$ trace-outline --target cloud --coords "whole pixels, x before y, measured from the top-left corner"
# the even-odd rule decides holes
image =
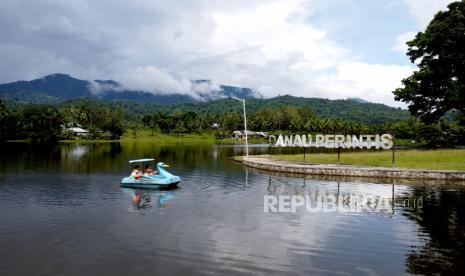
[[[396,42],[392,48],[391,49],[391,50],[404,54],[407,52],[408,48],[406,42],[411,40],[415,38],[416,34],[415,32],[406,32],[401,34],[396,37]]]
[[[424,29],[433,18],[436,13],[441,10],[446,10],[448,4],[454,2],[454,0],[402,0],[407,7],[410,13],[414,18],[421,29]]]
[[[329,75],[325,75],[316,80],[316,84],[320,90],[326,90],[331,95],[335,95],[336,98],[342,98],[347,94],[374,102],[383,103],[393,106],[406,106],[399,103],[395,102],[391,94],[392,91],[401,85],[401,80],[412,73],[413,68],[409,66],[392,65],[368,64],[360,62],[344,62],[338,66],[337,73]]]
[[[201,94],[203,94],[215,92],[219,92],[221,89],[220,85],[214,82],[210,81],[196,81],[191,83],[191,90],[196,93]]]
[[[455,0],[400,0],[401,5],[407,8],[408,13],[413,17],[415,23],[410,26],[409,30],[400,34],[396,36],[393,46],[392,45],[391,50],[400,54],[405,55],[408,49],[406,42],[411,40],[415,38],[416,34],[421,31],[424,31],[429,23],[434,17],[437,12],[447,10],[447,5]]]
[[[117,73],[117,78],[123,87],[134,90],[138,90],[150,92],[155,92],[163,94],[178,93],[185,94],[189,94],[191,90],[191,83],[188,79],[182,78],[176,78],[166,71],[153,66],[146,66],[142,67],[129,68]]]
[[[208,90],[218,91],[218,84],[223,84],[250,87],[268,97],[284,94],[310,97],[345,98],[358,96],[368,100],[396,105],[391,92],[413,68],[392,64],[373,64],[368,61],[361,62],[359,57],[363,54],[342,46],[330,38],[324,27],[314,24],[312,16],[320,12],[331,14],[331,9],[320,9],[321,2],[314,0],[268,0],[233,1],[221,0],[162,1],[140,0],[136,1],[82,0],[54,1],[2,0],[0,7],[0,82],[37,78],[47,74],[61,72],[85,79],[112,79],[120,83],[125,88],[160,93],[180,93],[197,96]],[[445,7],[446,1],[430,1],[396,0],[402,2],[419,23],[429,20],[437,9]],[[400,35],[393,49],[400,51],[402,43],[407,37]],[[194,83],[190,80],[211,79],[210,83]],[[103,90],[101,86],[91,83],[94,91]],[[379,55],[391,50],[379,49]],[[353,0],[354,6],[359,1]],[[340,18],[332,18],[339,22]],[[343,31],[351,32],[350,28]]]
[[[107,91],[111,91],[120,92],[124,90],[124,87],[116,83],[110,82],[112,83],[105,82],[101,82],[93,80],[89,80],[88,83],[88,87],[93,94],[96,95],[100,94],[103,92]]]

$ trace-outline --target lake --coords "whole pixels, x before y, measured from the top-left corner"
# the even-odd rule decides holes
[[[379,275],[452,273],[461,275],[465,270],[465,186],[452,183],[440,184],[417,181],[391,183],[384,180],[320,178],[286,175],[248,169],[229,158],[243,153],[243,147],[201,144],[161,144],[142,142],[63,144],[51,147],[14,143],[0,145],[0,275],[119,275],[138,274],[151,275],[246,274],[279,275],[338,274]],[[177,190],[139,190],[120,188],[119,181],[130,173],[128,160],[151,156],[170,165],[169,171],[183,179]],[[265,208],[266,198],[291,196],[315,200],[331,197],[338,202],[321,200],[320,209],[301,207],[292,212],[276,212]],[[251,153],[267,153],[267,148],[255,147],[250,149]]]

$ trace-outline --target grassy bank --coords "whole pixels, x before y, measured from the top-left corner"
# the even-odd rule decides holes
[[[219,140],[215,138],[214,133],[208,132],[195,133],[175,134],[169,134],[156,132],[152,134],[151,131],[142,130],[138,131],[135,136],[132,132],[126,132],[121,136],[120,140],[156,140],[166,142],[200,142],[213,143]]]
[[[423,169],[452,170],[465,170],[465,149],[438,149],[434,150],[397,150],[395,155],[396,163],[396,167],[402,168]],[[303,154],[287,155],[272,155],[272,160],[279,160],[290,161],[298,163],[307,163],[311,164],[320,163],[341,164],[386,167],[392,167],[392,151],[380,151],[378,152],[363,152],[341,153],[340,161],[337,160],[337,153],[328,153],[306,154],[305,161]]]
[[[147,130],[139,130],[135,136],[132,132],[126,132],[121,136],[120,140],[156,140],[166,142],[178,142],[215,143],[236,144],[240,144],[245,142],[245,140],[230,138],[216,138],[215,131],[206,131],[187,133],[175,134],[171,134],[156,132],[152,133],[151,131]],[[265,139],[249,139],[249,143],[266,143],[269,141]]]
[[[110,137],[103,137],[99,139],[93,139],[84,137],[72,139],[60,139],[59,141],[63,143],[102,143],[123,141],[137,141],[141,140],[146,141],[153,141],[165,143],[185,142],[188,143],[227,144],[244,144],[246,140],[230,138],[216,138],[215,131],[207,131],[187,133],[174,134],[155,132],[153,133],[148,130],[138,130],[135,135],[132,131],[127,131],[118,139],[110,139]],[[268,143],[267,139],[249,138],[248,142],[251,144],[262,143]],[[6,142],[31,142],[30,138],[20,140],[9,140]]]

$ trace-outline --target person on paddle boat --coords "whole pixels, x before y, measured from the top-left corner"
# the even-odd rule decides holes
[[[131,174],[131,176],[135,178],[135,179],[139,179],[142,175],[141,171],[140,170],[140,166],[138,165],[136,165],[133,170]]]
[[[132,200],[134,207],[138,207],[140,205],[141,201],[141,193],[140,191],[136,191],[134,195]]]
[[[143,174],[146,176],[150,176],[154,175],[158,173],[157,171],[152,169],[150,166],[150,164],[149,166],[148,164],[144,166]]]

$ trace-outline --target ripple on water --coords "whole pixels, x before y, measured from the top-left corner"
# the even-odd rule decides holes
[[[53,155],[17,149],[2,164],[0,180],[0,275],[27,274],[99,274],[112,275],[135,274],[275,274],[279,275],[338,274],[452,274],[463,268],[460,255],[463,250],[463,215],[465,197],[464,188],[455,186],[429,186],[415,183],[396,185],[377,183],[297,178],[248,170],[226,158],[238,153],[236,148],[180,145],[163,145],[123,143],[119,146],[105,145],[80,145],[79,156],[72,151],[73,145],[60,146]],[[304,208],[292,213],[264,213],[264,195],[325,195],[358,196],[401,200],[390,210],[384,212],[368,209],[361,212],[309,212]],[[127,159],[142,156],[154,156],[172,165],[173,171],[184,179],[177,189],[166,191],[141,191],[140,197],[135,197],[137,190],[119,188],[119,181],[127,171]],[[420,209],[404,205],[402,200],[423,196],[424,208]],[[37,164],[28,167],[29,160],[37,160]]]

